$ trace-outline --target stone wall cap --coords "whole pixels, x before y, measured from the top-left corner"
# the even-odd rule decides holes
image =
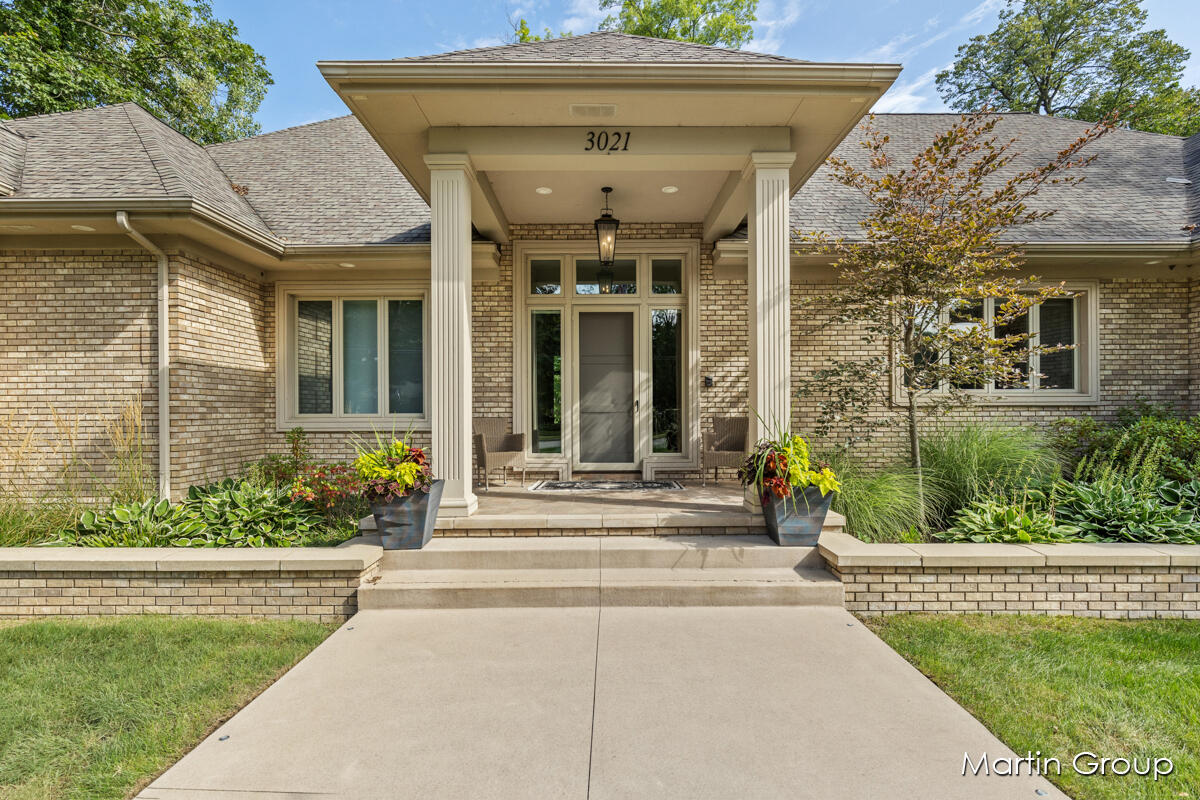
[[[1171,558],[1171,566],[1186,567],[1193,567],[1200,566],[1200,545],[1180,544],[1154,544],[1145,546],[1167,555]]]
[[[379,561],[383,550],[377,545],[355,543],[348,547],[256,548],[144,548],[32,547],[0,548],[0,571],[167,572],[279,571],[332,570],[361,571]]]
[[[1048,566],[1169,566],[1171,562],[1170,556],[1147,545],[1131,543],[1068,543],[1064,544],[1031,544],[1026,547],[1044,555]]]
[[[955,566],[970,567],[1043,566],[1047,563],[1045,555],[1022,544],[1010,543],[932,543],[907,545],[908,549],[921,556],[921,565],[927,567]]]
[[[822,532],[818,544],[821,555],[831,564],[836,567],[897,566],[921,566],[921,557],[911,547],[901,544],[879,543],[868,543],[844,533]]]

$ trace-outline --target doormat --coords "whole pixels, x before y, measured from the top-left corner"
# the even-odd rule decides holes
[[[671,480],[634,480],[630,481],[612,480],[542,480],[535,483],[530,487],[530,491],[559,492],[592,491],[639,491],[662,490],[683,490],[683,486],[679,482]]]

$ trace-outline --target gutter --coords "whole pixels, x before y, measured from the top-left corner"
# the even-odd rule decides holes
[[[126,211],[116,211],[116,224],[143,248],[155,255],[157,263],[158,381],[157,398],[158,416],[158,493],[161,498],[171,498],[170,420],[170,374],[169,327],[170,323],[169,282],[169,267],[167,254],[132,227]]]

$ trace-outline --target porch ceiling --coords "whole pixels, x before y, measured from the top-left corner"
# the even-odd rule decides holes
[[[471,213],[477,230],[498,241],[508,239],[507,223],[578,222],[593,219],[601,203],[600,186],[614,186],[613,207],[623,221],[703,222],[709,240],[725,235],[740,223],[745,211],[743,170],[752,151],[796,152],[797,157],[790,176],[794,193],[897,76],[899,65],[789,63],[785,64],[453,63],[374,61],[318,63],[324,76],[419,193],[428,201],[430,181],[426,154],[468,154],[478,179]],[[609,149],[588,148],[590,131],[610,136]],[[616,133],[623,134],[619,149],[611,146]],[[679,191],[667,196],[663,186],[676,186]],[[537,187],[549,188],[552,194],[536,194]]]

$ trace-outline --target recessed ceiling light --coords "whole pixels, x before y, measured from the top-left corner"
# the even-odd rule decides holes
[[[678,187],[673,185],[668,185],[662,187],[661,191],[665,194],[673,194],[679,191]]]
[[[1153,265],[1161,263],[1161,260],[1151,260],[1144,262],[1148,265]]]
[[[544,186],[535,188],[536,193],[540,195],[548,195],[552,194],[552,188]]]
[[[69,226],[74,230],[86,232],[93,232],[97,229],[89,225],[76,224]]]
[[[34,225],[20,224],[7,224],[5,225],[0,225],[0,229],[12,231],[22,231],[20,232],[36,230]]]
[[[858,104],[862,103],[866,101],[865,97],[856,96],[854,97],[850,97],[849,100],[852,103]]]
[[[355,267],[355,264],[351,262],[339,262],[337,266],[344,268],[351,268]]]
[[[363,94],[352,94],[350,96],[352,100],[359,101],[365,101],[367,98],[367,96]]]

